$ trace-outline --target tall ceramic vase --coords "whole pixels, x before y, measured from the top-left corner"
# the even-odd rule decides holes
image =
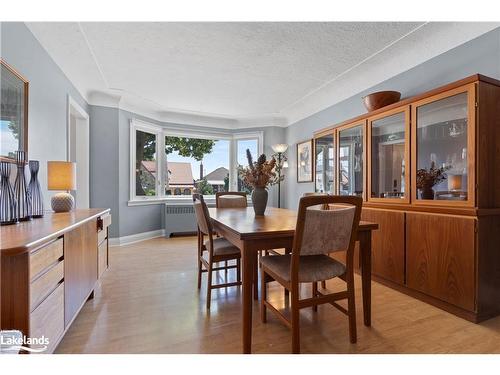
[[[267,205],[268,197],[268,192],[265,188],[261,187],[256,187],[252,192],[251,198],[252,200],[253,206],[255,213],[255,215],[259,216],[263,216]]]
[[[10,181],[11,163],[2,161],[0,164],[0,224],[5,225],[12,224],[17,222],[17,203],[12,185],[11,185]]]
[[[17,217],[19,221],[25,221],[31,219],[31,201],[27,187],[25,172],[26,162],[26,153],[23,151],[16,151],[16,156],[17,174],[14,186],[14,191],[17,202]]]
[[[44,210],[42,193],[38,178],[39,166],[39,162],[34,160],[29,160],[29,166],[31,177],[30,182],[28,186],[28,192],[31,199],[31,212],[33,218],[38,218],[43,217]]]

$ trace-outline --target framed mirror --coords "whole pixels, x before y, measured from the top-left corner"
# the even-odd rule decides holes
[[[0,160],[14,162],[14,152],[18,150],[28,151],[28,96],[29,82],[25,79],[9,65],[0,59],[1,66],[0,99],[1,106],[0,111],[0,129],[1,135],[0,140]]]

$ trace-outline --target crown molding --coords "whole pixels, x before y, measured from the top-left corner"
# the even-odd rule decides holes
[[[281,111],[280,114],[287,119],[287,126],[293,125],[299,121],[360,93],[395,76],[408,70],[452,49],[499,27],[500,23],[496,22],[433,22],[425,24],[406,35],[391,45],[374,54],[356,66],[329,81]]]
[[[237,118],[233,118],[222,115],[204,114],[194,112],[180,111],[169,111],[158,109],[148,109],[148,106],[129,98],[125,95],[119,95],[98,91],[94,91],[89,93],[86,97],[88,104],[92,106],[100,106],[119,109],[143,116],[156,121],[177,124],[205,127],[227,129],[244,129],[262,127],[284,127],[288,125],[285,117],[269,115],[270,116],[252,116]]]

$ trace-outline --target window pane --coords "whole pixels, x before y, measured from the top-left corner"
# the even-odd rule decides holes
[[[340,166],[339,175],[339,189],[340,195],[353,195],[362,196],[363,190],[363,128],[362,125],[339,131],[339,162]]]
[[[467,163],[467,141],[468,121],[467,92],[430,103],[417,108],[417,186],[418,190],[417,199],[463,200],[467,200],[467,178],[468,174]],[[433,174],[438,178],[432,178]]]
[[[165,136],[165,141],[166,163],[166,172],[165,195],[180,196],[191,195],[194,190],[204,195],[212,195],[220,191],[227,191],[229,188],[229,147],[230,141],[226,140],[213,140],[196,138],[178,137]]]
[[[248,166],[248,163],[246,154],[246,150],[249,149],[255,162],[258,157],[258,139],[248,139],[246,140],[237,140],[237,160],[238,166],[244,166],[244,167]],[[252,187],[245,184],[238,175],[237,179],[238,183],[238,188],[237,186],[238,191],[243,191],[249,193],[254,189]]]
[[[156,191],[157,166],[156,157],[156,135],[138,130],[136,132],[136,196],[156,196]]]
[[[321,193],[333,193],[334,173],[334,166],[335,164],[333,144],[334,140],[333,135],[327,135],[316,139],[315,140],[315,171],[316,169],[315,178],[315,191]]]
[[[372,169],[371,173],[372,179],[372,189],[371,196],[381,198],[404,198],[405,194],[405,132],[405,113],[398,113],[372,122],[372,133],[371,137],[372,153],[371,151]]]

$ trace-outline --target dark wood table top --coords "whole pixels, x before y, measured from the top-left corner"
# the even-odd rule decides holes
[[[256,216],[252,206],[245,208],[209,208],[211,218],[219,224],[239,235],[239,239],[246,240],[254,238],[276,237],[281,236],[286,237],[294,235],[297,217],[297,211],[283,208],[267,207],[264,216]],[[378,224],[370,222],[361,221],[358,231],[369,231],[378,229]]]
[[[38,245],[57,237],[71,230],[81,224],[109,212],[111,209],[95,208],[89,209],[77,209],[70,212],[64,213],[46,212],[43,218],[34,219],[16,224],[0,227],[0,248],[2,256],[19,254],[30,250]]]

